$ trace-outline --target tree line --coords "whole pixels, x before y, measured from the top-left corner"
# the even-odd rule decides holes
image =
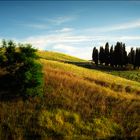
[[[93,49],[92,55],[92,59],[95,63],[97,65],[99,64],[107,66],[116,67],[125,67],[129,64],[130,64],[135,68],[133,69],[138,68],[139,70],[140,64],[140,48],[136,48],[136,49],[135,51],[132,47],[130,51],[130,52],[127,53],[126,48],[126,47],[125,43],[119,42],[118,41],[114,47],[113,44],[110,48],[108,41],[105,45],[105,47],[101,46],[99,49],[99,51],[95,46]]]

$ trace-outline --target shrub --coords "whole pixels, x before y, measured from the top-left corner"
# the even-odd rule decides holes
[[[4,40],[0,49],[0,60],[1,64],[0,66],[5,68],[8,73],[11,77],[14,77],[13,82],[14,83],[15,83],[14,88],[21,93],[19,94],[22,95],[24,97],[33,96],[31,97],[38,95],[38,96],[42,96],[43,94],[43,81],[42,66],[36,60],[37,58],[36,53],[36,49],[32,48],[33,47],[29,44],[24,45],[19,43],[18,48],[16,48],[17,45],[12,41],[7,41],[7,42]],[[16,84],[15,82],[16,80]]]
[[[20,90],[23,96],[27,97],[28,96],[36,96],[34,95],[42,96],[43,94],[43,75],[41,71],[42,68],[40,64],[34,61],[29,59],[27,62],[27,59],[25,64],[20,67],[16,73],[16,79],[17,79]]]

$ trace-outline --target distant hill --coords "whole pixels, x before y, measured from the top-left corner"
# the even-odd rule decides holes
[[[140,123],[139,118],[140,114],[139,110],[140,106],[140,83],[115,76],[93,69],[82,68],[72,64],[62,63],[67,61],[72,62],[85,62],[90,63],[87,61],[63,54],[59,53],[43,51],[39,51],[38,54],[40,57],[39,62],[43,65],[44,83],[44,98],[35,97],[25,101],[21,99],[17,99],[10,101],[0,101],[0,116],[1,120],[0,127],[0,138],[5,138],[7,135],[7,140],[12,137],[14,139],[22,138],[23,139],[36,138],[65,139],[90,139],[97,138],[101,139],[120,138],[124,138],[133,137],[137,139],[140,137]]]
[[[57,52],[47,51],[38,51],[37,54],[42,58],[49,60],[53,60],[63,62],[87,62],[87,61],[76,57],[72,56]]]

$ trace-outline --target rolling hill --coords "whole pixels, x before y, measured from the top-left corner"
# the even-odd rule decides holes
[[[57,61],[64,62],[86,62],[88,61],[79,58],[67,55],[62,53],[49,51],[38,51],[37,54],[39,57],[44,59]]]
[[[54,139],[86,139],[101,138],[107,139],[116,137],[121,138],[125,138],[132,137],[138,139],[140,136],[140,110],[139,112],[140,104],[140,83],[138,82],[129,80],[103,72],[93,69],[89,69],[80,67],[72,64],[64,63],[65,62],[89,62],[74,57],[63,54],[52,52],[44,52],[42,51],[37,53],[40,57],[39,62],[43,65],[44,81],[44,97],[40,98],[39,97],[31,98],[25,101],[21,98],[15,99],[8,101],[0,100],[0,138],[5,140],[12,139],[32,139],[36,138],[44,140],[47,138]]]

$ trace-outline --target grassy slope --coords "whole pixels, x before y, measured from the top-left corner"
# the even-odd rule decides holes
[[[38,51],[37,54],[42,58],[49,60],[53,60],[63,62],[70,62],[68,61],[73,62],[88,62],[85,60],[81,59],[71,56],[61,53],[48,51]]]
[[[74,65],[61,63],[60,62],[44,60],[42,58],[42,62],[46,62],[48,63],[43,65],[50,66],[54,69],[58,69],[78,76],[84,78],[84,79],[89,81],[94,82],[97,84],[101,84],[103,86],[118,85],[119,88],[119,85],[121,89],[121,86],[123,91],[123,87],[125,88],[129,87],[139,91],[140,89],[140,84],[139,82],[135,82],[130,80],[127,80],[123,78],[117,77],[119,76],[114,76],[110,74],[107,74],[103,72],[101,72],[97,70],[91,70],[84,68],[78,67]],[[109,87],[112,88],[114,87]],[[125,89],[124,90],[125,92]]]
[[[118,76],[123,78],[127,78],[126,79],[135,81],[140,82],[140,71],[136,70],[130,71],[121,71],[109,69],[109,67],[106,68],[104,65],[104,67],[100,66],[101,67],[96,67],[96,66],[90,63],[90,61],[88,61],[81,59],[75,57],[60,53],[56,52],[44,51],[38,51],[37,53],[40,57],[44,59],[57,61],[64,62],[70,62],[76,65],[78,65],[84,67],[96,69],[100,71],[106,72],[110,74]],[[79,64],[73,63],[75,62],[79,62]]]
[[[139,110],[140,106],[140,98],[139,94],[140,90],[140,83],[131,81],[108,74],[95,70],[91,70],[79,67],[72,65],[50,60],[40,59],[40,61],[43,65],[43,69],[45,82],[44,93],[45,91],[44,99],[36,98],[25,101],[21,99],[17,99],[10,101],[0,101],[0,136],[5,139],[9,139],[11,137],[17,139],[30,136],[39,136],[54,136],[58,138],[58,136],[62,137],[65,139],[70,139],[74,137],[80,137],[79,139],[83,138],[104,137],[104,138],[112,136],[140,136],[140,125],[139,118],[140,114]],[[71,61],[70,57],[67,58]],[[64,58],[58,58],[61,60]]]
[[[135,94],[140,92],[140,83],[135,82],[107,74],[94,70],[90,70],[82,68],[68,64],[46,60],[41,60],[44,66],[45,79],[46,83],[47,101],[49,107],[53,108],[57,108],[65,110],[72,112],[76,112],[82,119],[84,123],[86,121],[90,124],[85,124],[85,130],[87,126],[89,128],[88,132],[84,135],[91,135],[95,132],[95,136],[109,136],[116,135],[118,130],[124,135],[135,136],[139,136],[139,115],[138,109],[140,106],[140,96]],[[105,123],[109,123],[107,129],[102,123],[105,118]],[[97,124],[97,128],[92,128]],[[117,128],[112,128],[115,124]]]
[[[128,79],[135,81],[140,82],[140,70],[133,70],[131,71],[114,71],[108,72],[111,74],[122,77]]]

